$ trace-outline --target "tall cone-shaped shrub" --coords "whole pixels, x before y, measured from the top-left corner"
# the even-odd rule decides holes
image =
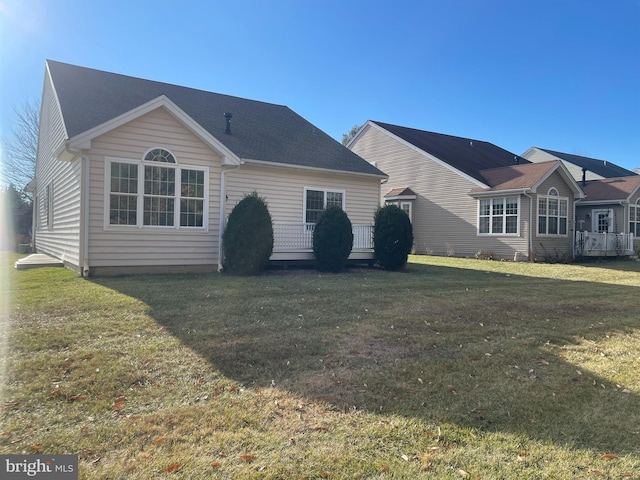
[[[413,245],[413,232],[411,222],[407,214],[395,205],[387,205],[378,209],[374,216],[374,250],[375,260],[384,268],[388,270],[397,270],[406,264],[408,257]]]
[[[338,272],[345,268],[353,245],[353,236],[352,225],[347,215],[340,207],[334,206],[327,208],[319,217],[314,229],[313,242],[313,249],[318,270],[325,271]]]
[[[245,196],[234,208],[229,216],[226,229],[223,235],[223,268],[225,272],[243,275],[255,274],[265,267],[272,253],[274,241],[272,219],[265,200],[255,192]]]

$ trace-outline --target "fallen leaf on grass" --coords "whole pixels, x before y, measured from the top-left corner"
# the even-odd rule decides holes
[[[159,437],[155,439],[154,442],[155,443],[157,444],[162,442],[168,439],[166,438],[168,437]]]
[[[459,469],[458,472],[461,476],[465,477],[469,477],[471,474],[468,472],[462,469]]]
[[[136,470],[136,466],[134,465],[132,465],[130,466],[126,469],[127,474],[128,473],[130,473]]]
[[[216,469],[221,467],[222,466],[221,462],[212,462],[211,465],[212,468]]]
[[[387,473],[389,471],[389,467],[388,465],[384,465],[386,466],[382,467],[381,472],[383,473]]]
[[[318,426],[313,428],[315,429],[313,430],[320,431],[328,431],[329,429],[328,427],[324,426]]]
[[[32,445],[31,447],[30,445],[30,450],[35,451],[33,452],[38,452],[42,451],[42,447],[37,445]]]
[[[240,455],[240,459],[245,462],[248,462],[253,460],[254,459],[254,455],[250,454],[246,454],[244,455]]]
[[[79,401],[83,400],[87,398],[86,395],[75,395],[68,398],[69,401]]]
[[[181,465],[179,464],[181,463],[174,463],[172,464],[171,464],[164,469],[164,472],[169,473],[174,473],[178,471],[179,471]]]
[[[590,472],[591,474],[600,476],[604,473],[598,470],[591,470]]]
[[[617,458],[619,457],[613,454],[606,454],[601,456],[602,459],[611,460],[619,459]]]
[[[329,473],[325,471],[321,471],[320,474],[321,477],[324,478],[328,478],[330,477]]]

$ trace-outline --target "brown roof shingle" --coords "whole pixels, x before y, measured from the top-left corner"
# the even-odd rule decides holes
[[[585,202],[594,201],[620,201],[627,200],[635,191],[640,185],[640,175],[633,176],[610,178],[587,181],[582,188],[586,195]]]
[[[489,169],[480,171],[485,183],[491,187],[488,189],[477,188],[472,190],[472,193],[477,193],[485,191],[498,191],[528,189],[532,188],[548,173],[559,165],[559,161],[551,161],[549,162],[520,164],[498,168]]]

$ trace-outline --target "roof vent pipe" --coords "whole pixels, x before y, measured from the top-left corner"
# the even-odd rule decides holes
[[[582,187],[584,188],[586,185],[586,174],[587,170],[586,168],[582,168]]]
[[[232,113],[225,112],[224,115],[226,122],[225,133],[227,134],[231,134],[231,123]]]
[[[517,165],[519,164],[519,158],[518,156],[514,156],[516,166]]]

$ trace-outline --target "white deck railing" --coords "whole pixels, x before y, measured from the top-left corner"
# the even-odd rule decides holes
[[[311,223],[274,223],[274,251],[313,251],[313,233],[315,224]],[[352,250],[373,249],[373,225],[352,225],[352,229],[354,237]]]
[[[633,234],[623,234],[587,232],[576,232],[576,254],[590,256],[613,255],[631,255],[634,253],[633,242]]]

